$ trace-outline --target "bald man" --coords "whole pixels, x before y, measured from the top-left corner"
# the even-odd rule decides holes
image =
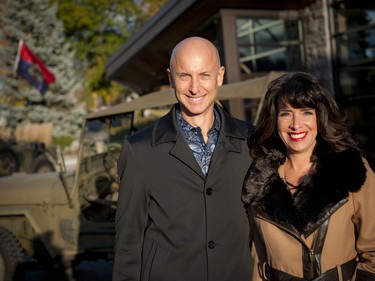
[[[135,280],[166,281],[250,281],[251,261],[249,246],[249,227],[245,209],[241,200],[241,191],[245,175],[251,161],[248,151],[247,142],[250,124],[232,117],[216,104],[218,89],[223,83],[225,68],[221,65],[217,48],[209,41],[199,37],[191,37],[180,42],[173,49],[167,74],[178,101],[166,115],[147,128],[132,135],[124,142],[122,151],[118,161],[118,170],[121,180],[116,219],[116,233],[113,281]]]

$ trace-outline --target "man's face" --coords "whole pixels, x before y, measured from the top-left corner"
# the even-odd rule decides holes
[[[217,99],[218,89],[222,84],[225,70],[224,67],[220,67],[218,59],[213,49],[205,45],[187,45],[180,48],[171,62],[171,69],[168,69],[168,73],[171,87],[175,89],[176,98],[180,103],[181,109],[184,117],[191,118],[198,116],[208,116],[205,114],[213,114],[214,101]]]

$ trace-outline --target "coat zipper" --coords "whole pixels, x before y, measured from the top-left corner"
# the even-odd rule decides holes
[[[310,272],[313,272],[314,270],[315,257],[315,253],[313,249],[310,249],[309,254],[309,258]]]

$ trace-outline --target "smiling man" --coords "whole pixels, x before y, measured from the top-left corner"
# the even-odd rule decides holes
[[[180,104],[182,118],[193,126],[201,128],[204,140],[207,140],[207,134],[214,121],[214,116],[213,112],[214,106],[218,93],[218,88],[222,85],[225,69],[220,63],[219,55],[215,47],[208,41],[198,38],[189,38],[176,46],[172,54],[170,62],[170,69],[167,69],[171,86],[175,91],[176,97]]]
[[[113,280],[206,281],[250,281],[251,262],[249,247],[249,227],[245,209],[241,200],[241,191],[246,172],[251,160],[247,143],[248,134],[250,127],[248,123],[233,118],[215,103],[219,88],[223,82],[225,68],[221,66],[218,51],[212,43],[200,37],[192,37],[179,42],[172,52],[168,74],[171,86],[174,90],[178,101],[166,115],[147,128],[131,136],[125,141],[118,162],[118,170],[121,180],[116,219],[116,235]]]

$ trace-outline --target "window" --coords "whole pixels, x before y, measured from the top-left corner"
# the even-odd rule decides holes
[[[243,78],[250,77],[257,72],[266,72],[274,70],[293,70],[300,69],[304,66],[303,53],[303,48],[302,27],[300,21],[296,20],[290,20],[275,18],[256,18],[242,17],[237,19],[236,23],[237,27],[237,36],[238,48],[241,71]]]
[[[332,0],[333,28],[334,62],[336,93],[336,98],[342,107],[348,114],[348,118],[352,125],[354,134],[360,145],[365,151],[373,167],[375,158],[375,8],[373,4],[362,1],[354,2],[352,1]]]

